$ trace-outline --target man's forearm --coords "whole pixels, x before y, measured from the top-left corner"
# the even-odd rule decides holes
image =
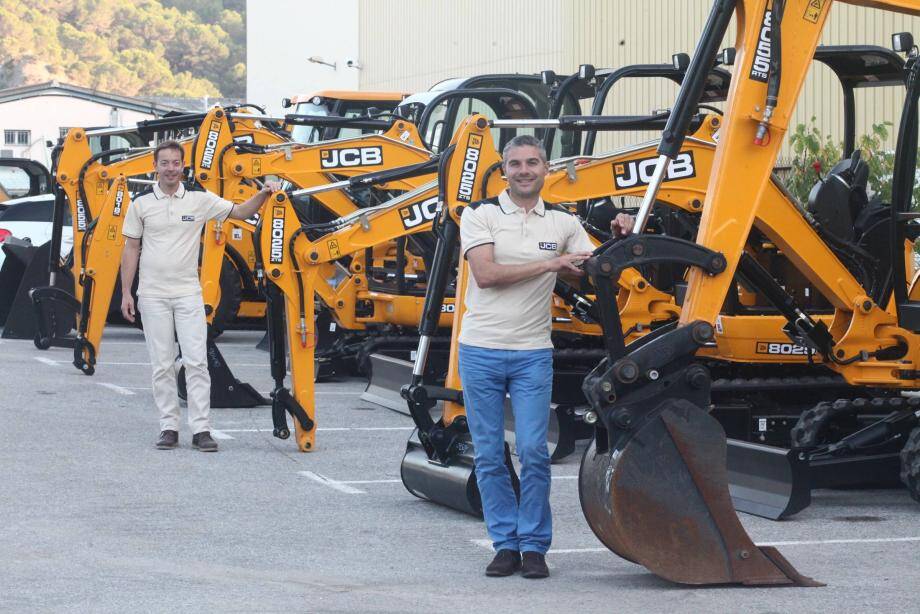
[[[122,294],[130,293],[138,267],[139,255],[139,249],[127,245],[124,247],[121,265],[121,274]]]
[[[261,190],[259,192],[242,203],[235,205],[231,212],[230,217],[236,219],[248,219],[261,209],[262,206],[271,193],[267,191]]]
[[[533,278],[549,271],[546,261],[537,261],[524,264],[506,265],[489,262],[481,263],[485,266],[477,267],[478,270],[473,272],[473,277],[481,288],[506,286]]]

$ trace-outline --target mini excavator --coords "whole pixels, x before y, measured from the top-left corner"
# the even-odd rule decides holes
[[[801,575],[773,548],[755,546],[733,513],[725,463],[727,452],[724,430],[710,414],[711,380],[708,370],[695,359],[700,349],[713,342],[718,318],[743,260],[744,247],[755,225],[834,307],[830,326],[812,316],[770,275],[751,275],[751,281],[787,320],[786,332],[794,343],[808,348],[852,385],[907,390],[918,388],[918,308],[906,282],[905,240],[913,234],[910,195],[916,164],[917,104],[920,82],[914,51],[907,64],[907,93],[896,155],[893,201],[885,219],[877,220],[889,237],[875,257],[884,264],[861,282],[817,220],[808,219],[796,209],[771,209],[763,198],[788,122],[832,2],[744,0],[716,0],[660,142],[656,166],[638,214],[635,235],[604,246],[585,265],[597,292],[607,356],[584,381],[583,389],[596,415],[595,438],[582,461],[579,478],[580,499],[587,521],[600,540],[615,553],[671,581],[688,584],[816,585]],[[642,233],[669,164],[680,152],[693,107],[702,88],[704,71],[711,63],[735,13],[738,21],[736,73],[695,242]],[[616,310],[608,305],[621,270],[654,261],[676,263],[691,267],[679,321],[626,345]],[[857,433],[841,448],[858,448],[901,436],[917,420],[914,408],[895,409],[885,420]],[[915,0],[852,1],[857,4],[918,15],[920,7]],[[919,437],[913,430],[905,449]]]

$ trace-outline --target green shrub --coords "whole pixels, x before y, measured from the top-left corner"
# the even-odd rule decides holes
[[[784,177],[783,181],[786,187],[801,205],[806,205],[810,191],[819,178],[816,168],[817,163],[822,177],[840,160],[843,154],[842,142],[836,141],[829,135],[824,135],[816,125],[816,118],[812,117],[808,125],[798,124],[796,128],[790,135],[790,143],[794,155],[789,173]],[[856,144],[869,168],[868,189],[870,198],[877,198],[882,202],[891,203],[891,183],[894,165],[894,151],[886,148],[885,144],[890,134],[891,122],[885,121],[873,125],[870,132],[857,138]],[[920,185],[915,181],[913,198],[914,208],[920,200]]]

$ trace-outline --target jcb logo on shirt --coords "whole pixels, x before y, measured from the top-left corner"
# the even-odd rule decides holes
[[[321,165],[322,169],[328,169],[361,166],[374,166],[383,164],[382,155],[382,147],[378,146],[372,146],[368,147],[328,149],[320,151]]]
[[[402,223],[406,230],[414,228],[424,223],[432,220],[436,217],[438,210],[438,197],[433,197],[422,202],[413,204],[403,208],[399,211]]]
[[[658,156],[617,164],[613,167],[616,187],[620,189],[625,189],[649,184],[653,175],[658,160]],[[669,165],[665,175],[664,181],[672,181],[696,176],[692,150],[680,153]]]
[[[540,250],[551,251],[556,251],[559,245],[555,242],[540,242],[538,245]]]
[[[471,134],[468,140],[466,149],[464,154],[463,163],[456,200],[466,202],[471,202],[473,195],[475,179],[479,164],[481,147],[483,138],[479,135]]]
[[[204,169],[212,169],[213,161],[216,150],[221,129],[221,122],[217,121],[212,121],[208,132],[206,136],[205,145],[201,160],[200,167]]]
[[[277,206],[272,208],[271,228],[270,257],[269,262],[272,264],[280,264],[283,262],[284,248],[285,224],[285,207],[281,206]]]
[[[195,221],[195,216],[191,215],[182,215],[181,217],[181,221],[186,222],[191,222]]]

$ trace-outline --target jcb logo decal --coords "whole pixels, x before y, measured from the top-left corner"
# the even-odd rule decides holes
[[[407,231],[435,218],[438,212],[438,200],[436,196],[420,203],[416,203],[400,209],[400,213],[402,224]]]
[[[772,15],[770,7],[768,2],[763,18],[754,55],[752,66],[750,72],[750,79],[757,81],[766,83],[768,79],[771,55],[771,41]]]
[[[206,136],[205,147],[200,163],[200,167],[204,169],[212,169],[213,161],[216,150],[221,129],[221,122],[217,121],[212,121],[210,128]]]
[[[479,164],[482,141],[482,135],[471,134],[468,140],[466,149],[464,155],[462,168],[456,200],[466,202],[471,202],[473,195],[475,179]]]
[[[756,342],[756,354],[783,355],[806,356],[815,353],[811,349],[791,343],[773,342]]]
[[[280,264],[283,262],[284,248],[285,224],[285,207],[281,206],[277,206],[272,209],[271,229],[270,258],[270,264]]]
[[[383,164],[382,153],[382,147],[378,146],[370,146],[372,147],[349,148],[329,149],[320,151],[321,168],[325,169],[342,168],[361,166],[375,166]]]
[[[618,164],[614,166],[615,185],[619,189],[624,189],[648,185],[653,175],[657,163],[658,157],[651,157]],[[692,150],[680,153],[669,165],[663,181],[670,181],[694,177],[696,174],[693,154]]]
[[[119,188],[116,194],[113,208],[112,215],[116,217],[120,217],[122,212],[122,208],[124,199],[124,189]]]

